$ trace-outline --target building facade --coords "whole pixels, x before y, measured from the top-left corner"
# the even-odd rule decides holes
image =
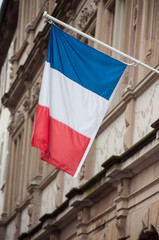
[[[128,66],[125,72],[120,85],[115,95],[84,164],[77,178],[72,177],[41,160],[39,150],[31,147],[30,143],[46,55],[50,29],[50,25],[42,16],[45,11],[57,18],[138,59],[159,70],[159,0],[44,0],[9,0],[4,2],[1,8],[0,29],[1,36],[0,51],[1,91],[2,109],[0,117],[0,144],[5,149],[0,155],[3,162],[3,180],[1,186],[1,195],[3,200],[0,206],[1,215],[0,224],[0,239],[5,240],[86,240],[122,240],[126,239],[137,240],[159,240],[159,234],[159,160],[159,75],[141,66]],[[103,52],[122,61],[129,63],[128,60],[68,30],[61,28],[65,31]],[[2,91],[4,79],[7,79],[6,89]],[[2,117],[3,112],[7,114],[5,122]]]

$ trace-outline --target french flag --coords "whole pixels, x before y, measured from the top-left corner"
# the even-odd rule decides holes
[[[51,30],[48,48],[47,57],[45,64],[42,83],[38,105],[34,124],[31,144],[41,150],[41,159],[51,164],[73,176],[77,175],[85,159],[103,119],[113,94],[127,65],[100,52],[64,32],[51,23]]]

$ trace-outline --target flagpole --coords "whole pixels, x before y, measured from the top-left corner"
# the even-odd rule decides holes
[[[55,22],[71,30],[72,31],[76,32],[76,33],[93,41],[94,42],[95,42],[118,54],[134,62],[138,65],[140,65],[151,70],[152,71],[158,74],[159,74],[159,71],[157,69],[153,68],[150,66],[142,62],[141,61],[134,58],[115,48],[89,35],[65,23],[50,15],[45,11],[43,15],[43,17],[47,19],[48,20]]]

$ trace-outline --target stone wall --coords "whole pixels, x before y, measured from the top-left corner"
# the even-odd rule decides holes
[[[90,151],[76,179],[60,171],[54,167],[40,160],[40,151],[30,146],[32,131],[41,83],[44,64],[46,57],[50,28],[50,24],[42,16],[44,10],[61,20],[139,59],[156,68],[159,61],[158,48],[159,0],[117,0],[59,1],[47,0],[27,1],[19,0],[18,20],[14,37],[10,41],[14,49],[10,60],[11,64],[10,86],[7,93],[2,96],[2,104],[9,109],[11,115],[8,127],[9,135],[8,158],[7,156],[8,167],[6,173],[6,183],[3,208],[0,223],[0,234],[5,235],[4,240],[20,239],[31,240],[39,240],[43,239],[50,240],[120,240],[129,239],[138,240],[147,239],[146,236],[157,236],[159,232],[158,219],[159,195],[158,190],[159,122],[158,110],[159,102],[157,93],[159,89],[159,75],[140,66],[131,66],[127,68],[117,91],[100,128]],[[67,32],[94,47],[122,61],[129,62],[128,60],[76,34],[64,29]],[[11,11],[9,7],[7,11]]]

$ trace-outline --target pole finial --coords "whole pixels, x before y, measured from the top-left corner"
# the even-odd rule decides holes
[[[45,10],[42,17],[44,18],[47,18],[47,12]]]

